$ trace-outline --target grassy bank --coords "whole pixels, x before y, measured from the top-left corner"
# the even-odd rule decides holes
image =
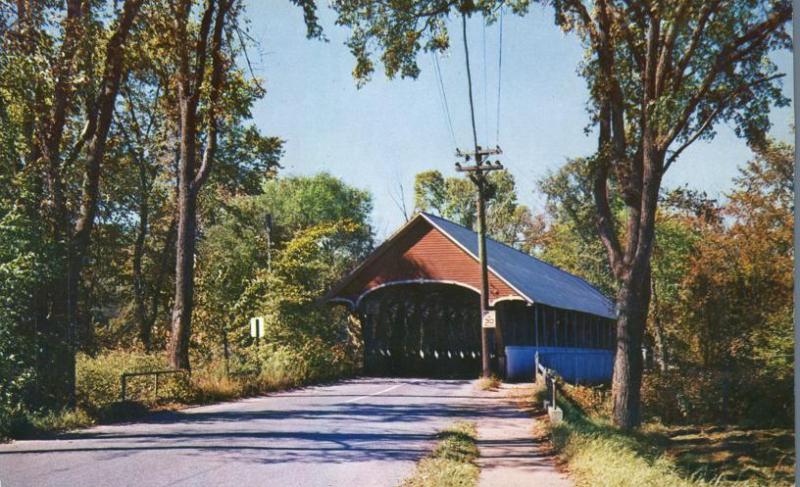
[[[474,423],[461,421],[456,423],[440,432],[438,442],[432,453],[420,461],[413,476],[403,482],[401,487],[471,487],[477,484],[479,473],[479,469],[475,463],[478,456],[476,427]]]
[[[646,424],[637,432],[626,432],[614,427],[602,413],[587,413],[586,409],[578,406],[581,401],[570,400],[568,391],[559,400],[559,405],[564,411],[564,421],[556,427],[548,424],[547,429],[555,447],[578,485],[692,487],[728,485],[733,486],[788,486],[793,484],[791,469],[793,458],[784,450],[792,444],[786,441],[786,434],[748,434],[734,428],[717,429],[718,434],[725,430],[730,438],[748,439],[750,443],[743,441],[725,441],[725,434],[714,437],[704,433],[702,428],[671,428],[658,424]],[[539,391],[534,401],[540,405],[545,392]],[[582,391],[576,391],[578,397]]]
[[[126,401],[120,401],[121,391],[120,376],[122,372],[163,370],[168,368],[163,356],[131,352],[113,351],[93,357],[79,355],[76,367],[76,408],[59,411],[32,411],[19,407],[11,409],[0,408],[0,440],[34,438],[102,423],[110,423],[138,418],[155,411],[179,409],[186,406],[224,401],[331,380],[349,375],[352,371],[349,367],[336,364],[310,362],[285,350],[273,350],[254,368],[251,362],[233,364],[227,373],[224,364],[216,361],[201,363],[188,375],[161,376],[157,396],[153,376],[131,377],[126,388]]]

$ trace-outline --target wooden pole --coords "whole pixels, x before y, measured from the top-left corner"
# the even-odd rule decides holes
[[[456,152],[457,157],[464,157],[467,162],[474,156],[476,164],[472,166],[463,166],[456,162],[456,171],[467,173],[478,189],[477,202],[478,232],[478,256],[480,263],[481,286],[480,291],[481,325],[481,365],[483,377],[489,377],[491,373],[489,342],[489,337],[492,330],[483,327],[484,316],[493,309],[489,304],[488,263],[486,248],[486,215],[485,202],[487,195],[487,182],[486,175],[492,171],[504,169],[501,163],[484,162],[485,157],[494,154],[501,154],[502,152],[499,148],[486,150],[477,145],[475,151],[471,153]]]

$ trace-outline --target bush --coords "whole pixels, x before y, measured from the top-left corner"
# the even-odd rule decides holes
[[[645,413],[649,416],[668,424],[723,422],[764,426],[789,426],[793,415],[792,380],[777,380],[755,371],[742,372],[701,369],[682,370],[663,373],[649,373],[644,376],[642,387],[642,400]]]
[[[162,356],[135,352],[111,351],[94,357],[78,354],[76,369],[76,394],[78,406],[84,408],[93,415],[99,415],[104,408],[120,400],[121,392],[121,382],[120,377],[123,372],[141,372],[167,369],[168,365]],[[147,403],[156,402],[154,376],[143,376],[141,377],[129,377],[127,381],[126,397]],[[183,375],[170,375],[159,377],[159,396],[183,400],[188,399],[190,392],[188,381]]]
[[[320,338],[313,338],[298,347],[276,346],[265,348],[261,353],[262,364],[259,379],[266,389],[271,390],[293,387],[315,382],[322,382],[350,375],[354,372],[354,365],[340,345],[330,345]]]

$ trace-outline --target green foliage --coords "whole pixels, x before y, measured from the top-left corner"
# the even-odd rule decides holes
[[[76,395],[79,407],[96,417],[102,415],[105,409],[121,399],[121,373],[126,372],[143,372],[168,369],[166,361],[161,354],[146,354],[112,349],[93,358],[79,353],[77,363]],[[147,403],[156,402],[154,376],[143,376],[141,377],[128,377],[126,387],[126,398]],[[184,376],[171,375],[159,377],[159,397],[174,399],[186,399],[188,392],[188,385]]]
[[[610,272],[607,255],[600,242],[595,239],[589,239],[584,237],[573,222],[552,221],[540,238],[538,257],[562,269],[580,276],[612,298],[617,291],[617,285]]]
[[[489,185],[486,208],[487,233],[494,239],[528,252],[533,249],[534,236],[539,229],[538,222],[534,220],[528,207],[519,203],[514,178],[508,171],[491,172],[488,177]],[[420,172],[415,178],[414,193],[415,211],[430,212],[448,219],[468,228],[477,229],[477,210],[476,206],[477,190],[472,182],[462,177],[452,177],[444,178],[438,170]]]
[[[51,273],[58,271],[57,248],[49,244],[42,231],[41,225],[30,216],[21,205],[8,208],[0,208],[0,297],[0,415],[6,410],[13,410],[36,401],[33,389],[37,376],[37,361],[40,352],[38,344],[42,338],[38,332],[37,323],[39,319],[34,301],[41,296],[41,290],[49,281]]]
[[[198,264],[198,288],[196,318],[196,348],[207,354],[218,351],[224,344],[242,346],[250,341],[247,325],[249,318],[265,311],[262,304],[267,303],[274,307],[275,321],[283,319],[277,308],[284,307],[292,317],[291,306],[299,306],[301,315],[308,304],[323,294],[331,284],[363,258],[372,249],[373,241],[368,220],[372,205],[369,193],[348,186],[338,179],[324,173],[310,177],[279,178],[265,182],[263,195],[233,198],[216,216],[216,223],[208,228],[200,245]],[[328,310],[320,314],[314,309],[310,309],[309,321],[318,320],[323,329]],[[267,214],[272,215],[273,229],[268,244],[265,222]],[[272,271],[268,268],[269,244],[272,248]],[[291,325],[279,326],[291,335]]]
[[[94,353],[106,349],[142,345],[148,349],[159,349],[167,334],[169,291],[174,267],[175,162],[178,109],[175,96],[178,53],[173,9],[164,1],[143,2],[132,20],[126,42],[106,60],[107,50],[118,26],[123,2],[82,1],[80,12],[68,12],[67,2],[3,3],[3,27],[0,31],[0,219],[4,220],[0,229],[3,303],[0,316],[0,395],[13,394],[17,400],[40,406],[56,403],[57,409],[68,400],[75,349]],[[226,66],[220,101],[219,141],[213,168],[198,208],[203,219],[210,219],[231,195],[260,193],[263,178],[275,176],[282,153],[282,140],[261,134],[251,122],[253,105],[266,93],[258,80],[251,78],[240,59],[250,37],[243,35],[236,40],[225,35],[221,55]],[[116,89],[108,137],[94,138],[106,132],[106,118],[97,111],[107,90],[103,74],[120,61],[120,87]],[[205,131],[210,98],[204,85],[199,99],[197,153],[209,139]],[[240,32],[243,10],[242,2],[233,2],[225,29],[229,33]],[[106,150],[97,172],[89,162],[99,147]],[[191,15],[189,30],[196,32],[200,18]],[[188,2],[195,12],[202,1]],[[94,215],[91,221],[82,221],[80,215]],[[22,379],[31,376],[32,366],[38,380]],[[69,255],[75,258],[70,267],[65,264]],[[66,276],[70,269],[81,275]]]
[[[607,251],[597,236],[594,204],[592,194],[591,167],[588,160],[579,158],[570,160],[557,171],[549,174],[539,182],[539,188],[546,197],[546,209],[550,220],[548,228],[541,237],[542,241],[539,247],[539,255],[545,260],[563,269],[581,276],[604,292],[607,296],[615,296],[619,285],[614,278],[609,265]],[[616,198],[611,201],[614,211],[619,215],[623,211],[620,199]]]
[[[360,224],[361,239],[358,243],[362,247],[353,249],[364,253],[372,244],[369,227],[367,223],[373,207],[371,195],[366,191],[349,186],[339,179],[324,172],[310,177],[296,176],[272,179],[264,182],[262,189],[263,194],[254,199],[253,203],[258,209],[252,218],[259,218],[259,223],[264,222],[264,216],[269,213],[273,216],[274,233],[273,238],[277,241],[287,240],[297,231],[316,225],[348,220]]]
[[[93,425],[95,421],[84,409],[65,409],[57,411],[48,410],[37,412],[26,411],[21,409],[4,418],[0,412],[0,441],[5,437],[18,439],[35,437],[87,427]]]
[[[307,361],[309,367],[319,373],[326,368],[335,370],[339,369],[339,364],[354,365],[357,359],[356,331],[348,315],[318,300],[339,275],[335,263],[339,249],[328,245],[328,242],[356,236],[360,231],[359,225],[349,222],[324,224],[301,231],[285,245],[274,260],[272,272],[260,271],[241,297],[236,306],[241,316],[264,316],[266,324],[266,343],[275,350],[288,347]]]
[[[375,57],[379,58],[388,77],[416,78],[421,73],[416,58],[419,53],[425,51],[444,51],[451,46],[447,24],[451,16],[462,11],[469,15],[480,14],[489,22],[494,22],[500,6],[507,6],[520,15],[527,11],[530,0],[480,0],[463,2],[448,0],[427,0],[412,2],[385,2],[378,0],[336,0],[331,5],[338,14],[337,24],[347,26],[351,31],[347,44],[356,60],[353,76],[360,86],[368,82],[375,69]]]

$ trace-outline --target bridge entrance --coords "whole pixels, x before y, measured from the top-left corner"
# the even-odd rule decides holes
[[[454,284],[430,283],[387,284],[364,295],[357,307],[361,320],[365,352],[364,359],[365,373],[372,375],[387,375],[429,377],[477,377],[480,371],[480,312],[479,295],[472,289]]]

